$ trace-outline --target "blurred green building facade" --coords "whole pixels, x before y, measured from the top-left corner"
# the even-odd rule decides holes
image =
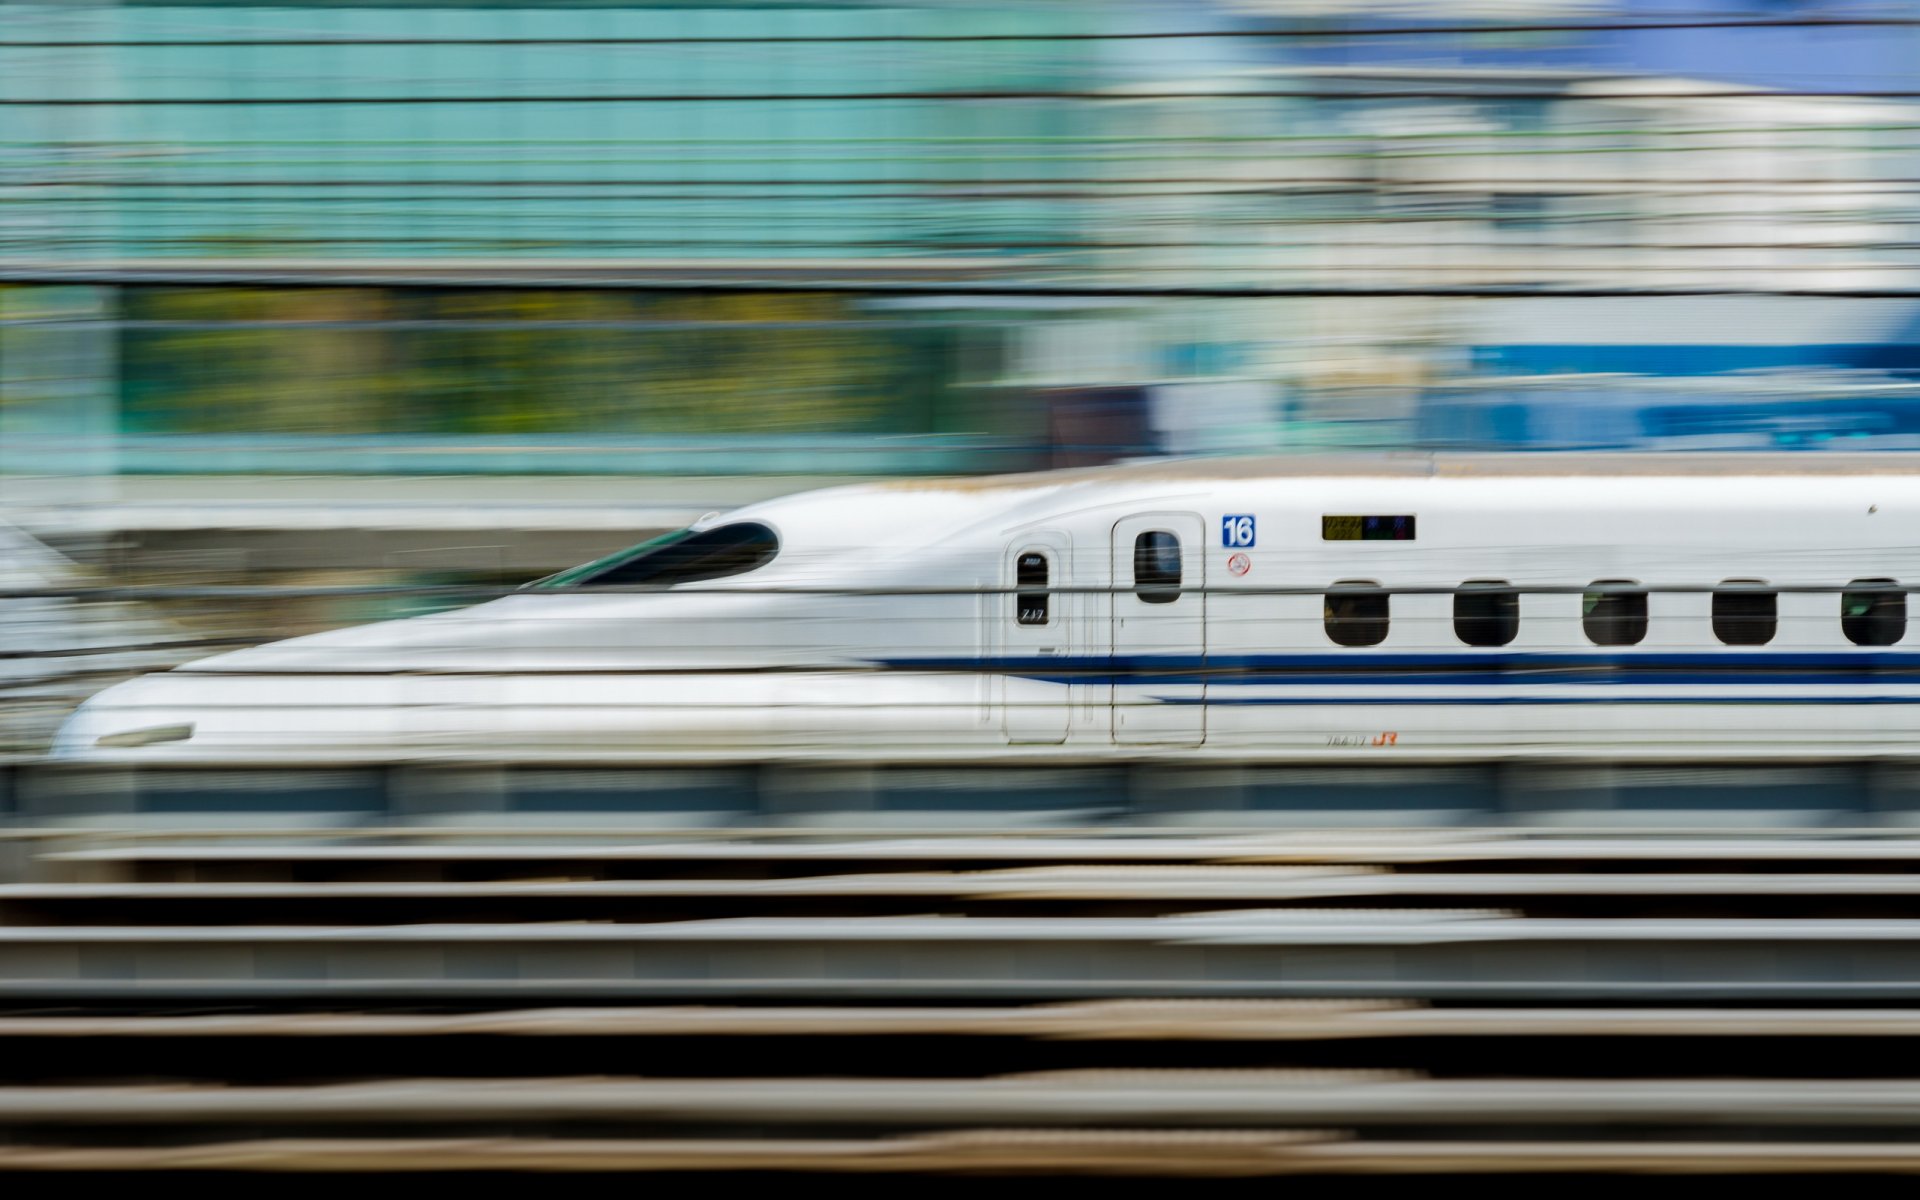
[[[1045,419],[1003,383],[1011,329],[1036,319],[1032,311],[889,301],[894,284],[989,283],[1074,246],[1085,210],[1071,190],[1100,144],[1097,108],[1040,94],[1085,92],[1130,77],[1112,42],[1019,38],[1105,29],[1129,11],[1098,5],[771,6],[475,4],[0,4],[0,470],[363,469],[949,471],[1023,465]],[[1014,99],[951,101],[987,91]]]

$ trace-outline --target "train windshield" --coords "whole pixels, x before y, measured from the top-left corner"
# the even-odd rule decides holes
[[[685,529],[669,533],[595,561],[551,575],[527,586],[533,589],[545,590],[647,585],[658,586],[706,581],[742,574],[770,563],[779,551],[779,538],[769,526],[755,522],[738,522],[700,531]]]

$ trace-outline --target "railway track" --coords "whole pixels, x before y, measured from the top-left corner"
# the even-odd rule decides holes
[[[16,830],[0,844],[0,1170],[63,1172],[650,1172],[669,1177],[1124,1174],[1184,1177],[1911,1173],[1920,1167],[1920,835],[1898,829],[1640,831],[1475,829],[1179,834],[1151,828],[1012,834],[770,830],[177,829],[67,826]]]

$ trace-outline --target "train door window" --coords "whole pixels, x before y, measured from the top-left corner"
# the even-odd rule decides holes
[[[1324,626],[1328,637],[1339,646],[1375,646],[1385,640],[1389,627],[1389,594],[1371,580],[1337,581],[1325,595],[1323,609]]]
[[[1852,644],[1870,646],[1888,646],[1899,642],[1906,632],[1907,612],[1907,597],[1894,579],[1857,579],[1850,582],[1849,589],[1841,595],[1841,620],[1843,633]]]
[[[1468,646],[1495,647],[1510,644],[1517,637],[1519,621],[1518,595],[1505,580],[1477,580],[1464,583],[1454,594],[1453,613],[1454,630],[1459,640]]]
[[[1182,578],[1181,546],[1177,535],[1164,529],[1141,532],[1135,539],[1133,559],[1135,595],[1143,602],[1154,604],[1172,603],[1179,598]]]
[[[1050,619],[1050,593],[1046,590],[1050,581],[1050,564],[1046,555],[1038,551],[1026,551],[1019,555],[1016,562],[1016,584],[1018,589],[1015,599],[1016,621],[1020,626],[1046,626]]]
[[[1648,628],[1648,597],[1645,591],[1615,590],[1631,588],[1635,580],[1595,580],[1591,587],[1604,590],[1587,591],[1583,596],[1583,628],[1590,642],[1605,646],[1638,644],[1645,638]]]
[[[1777,626],[1777,593],[1764,589],[1764,580],[1726,580],[1712,596],[1712,625],[1715,636],[1726,645],[1763,645],[1773,640]]]

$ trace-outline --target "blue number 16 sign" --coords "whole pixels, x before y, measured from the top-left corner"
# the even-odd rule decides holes
[[[1222,546],[1230,548],[1246,548],[1255,546],[1256,531],[1255,518],[1251,515],[1227,515],[1222,518]]]

